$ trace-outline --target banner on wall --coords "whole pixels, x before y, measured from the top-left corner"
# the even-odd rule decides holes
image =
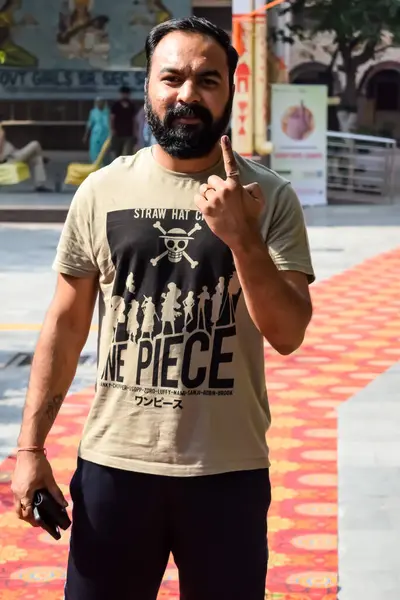
[[[273,144],[273,152],[271,156],[271,168],[276,171],[291,182],[303,206],[320,205],[327,204],[327,116],[328,98],[327,87],[316,85],[274,84],[272,88],[271,109],[271,137]]]
[[[146,64],[144,48],[146,38],[152,27],[173,17],[183,17],[191,14],[191,0],[119,0],[115,3],[108,0],[0,0],[0,99],[55,98],[80,98],[91,97],[95,94],[114,95],[121,85],[129,85],[136,96],[143,96],[144,69]]]

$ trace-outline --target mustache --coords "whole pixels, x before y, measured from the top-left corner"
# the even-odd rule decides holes
[[[203,124],[207,126],[211,126],[213,122],[213,118],[212,115],[208,109],[200,105],[196,104],[180,104],[173,107],[168,108],[164,120],[164,124],[168,127],[172,126],[174,120],[181,118],[197,118],[202,121]]]

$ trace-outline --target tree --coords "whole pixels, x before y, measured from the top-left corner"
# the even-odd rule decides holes
[[[343,72],[345,80],[340,99],[340,104],[338,108],[342,129],[349,130],[356,123],[357,102],[358,96],[356,79],[359,68],[393,45],[400,44],[400,0],[289,0],[285,8],[281,9],[281,15],[290,12],[294,18],[292,24],[287,25],[287,29],[275,33],[286,42],[293,43],[296,38],[302,40],[311,40],[323,32],[332,34],[331,62],[327,69],[331,73],[336,64],[339,71]],[[306,16],[307,29],[298,23],[301,16]]]

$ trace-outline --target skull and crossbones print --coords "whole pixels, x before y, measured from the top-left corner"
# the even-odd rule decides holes
[[[179,263],[184,258],[189,262],[192,269],[194,269],[199,263],[191,258],[186,251],[193,234],[197,231],[201,230],[203,228],[198,223],[188,232],[187,232],[180,228],[173,228],[168,231],[164,229],[159,221],[158,221],[152,225],[163,234],[159,237],[164,240],[166,250],[158,256],[150,261],[153,266],[157,265],[159,261],[165,257],[172,263]]]

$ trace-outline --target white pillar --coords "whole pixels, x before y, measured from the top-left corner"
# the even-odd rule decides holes
[[[267,89],[267,11],[261,10],[258,14],[247,16],[251,13],[265,5],[265,0],[233,0],[233,32],[235,32],[235,22],[239,21],[241,29],[243,46],[236,74],[236,90],[233,108],[232,121],[232,130],[233,146],[237,152],[245,156],[264,155],[271,152],[271,144],[267,142],[267,118],[268,114],[267,105],[268,98]]]
[[[262,10],[254,18],[254,51],[253,60],[255,77],[254,80],[254,100],[253,104],[254,138],[254,149],[257,154],[262,155],[269,154],[272,150],[271,146],[267,141],[268,110],[267,109],[268,96],[267,41],[267,20],[268,10]],[[255,0],[255,9],[259,9],[265,5],[265,0]]]

